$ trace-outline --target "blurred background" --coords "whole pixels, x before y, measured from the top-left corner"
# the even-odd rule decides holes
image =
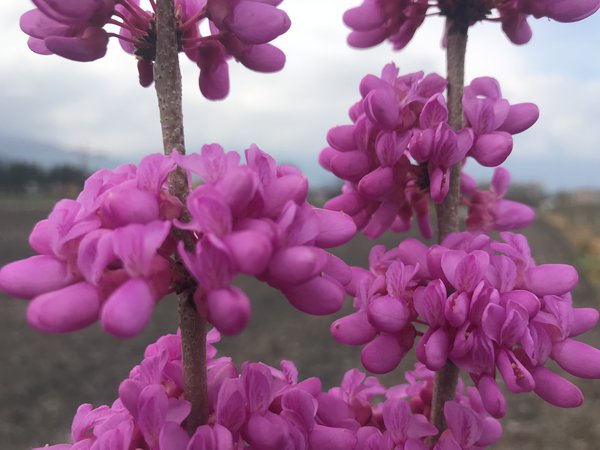
[[[162,145],[154,90],[138,87],[135,61],[112,41],[106,58],[86,64],[32,54],[18,25],[20,15],[33,6],[28,2],[1,2],[0,7],[0,86],[0,265],[32,254],[26,239],[35,222],[45,217],[58,197],[75,197],[88,174],[102,167],[113,168],[124,162],[137,162],[144,154],[160,151]],[[500,80],[504,96],[512,103],[533,101],[541,108],[541,118],[535,126],[515,139],[514,151],[505,165],[513,174],[512,197],[538,208],[538,221],[526,231],[538,262],[561,262],[576,265],[581,279],[574,299],[579,306],[598,307],[600,284],[600,126],[600,60],[596,44],[600,41],[600,14],[576,24],[560,24],[546,20],[532,21],[533,40],[523,48],[512,45],[495,23],[478,24],[471,29],[465,79],[488,75]],[[275,42],[287,53],[287,66],[280,74],[256,74],[234,63],[230,64],[231,94],[224,102],[210,103],[199,94],[197,67],[182,57],[186,135],[188,151],[199,150],[204,143],[219,142],[228,150],[242,151],[254,142],[282,163],[296,163],[309,177],[314,197],[321,201],[338,190],[336,179],[318,167],[317,158],[329,127],[349,123],[346,110],[359,98],[358,84],[365,73],[377,73],[391,60],[405,73],[419,70],[444,72],[444,56],[440,46],[443,21],[431,17],[404,51],[394,54],[387,43],[371,50],[352,50],[345,45],[347,30],[340,19],[344,11],[360,1],[288,0],[281,5],[293,22],[291,30]],[[145,333],[131,341],[118,341],[94,328],[66,336],[43,335],[26,327],[24,302],[2,297],[0,306],[0,449],[27,449],[47,443],[65,442],[76,406],[87,401],[97,406],[115,400],[118,384],[141,358],[144,348],[162,334],[175,331],[177,324],[176,302],[170,298],[162,302]],[[327,387],[339,382],[345,370],[359,365],[359,350],[335,343],[327,333],[333,317],[318,318],[297,314],[278,293],[244,278],[239,281],[253,299],[254,316],[247,331],[238,339],[224,341],[218,348],[238,361],[259,360],[275,365],[283,358],[296,361],[301,377],[322,376]],[[579,410],[559,411],[544,404],[533,395],[513,396],[509,416],[504,421],[506,438],[493,448],[546,449],[596,449],[600,438],[600,382],[579,382],[587,401]],[[361,236],[337,251],[352,264],[364,266],[372,243]],[[468,164],[467,171],[485,184],[491,172]],[[388,385],[401,382],[401,371],[383,378]],[[385,235],[381,241],[389,247],[398,243],[400,236]],[[600,345],[600,332],[591,332],[587,341]]]

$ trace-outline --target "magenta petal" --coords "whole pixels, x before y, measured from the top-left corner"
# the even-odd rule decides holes
[[[239,271],[245,274],[254,275],[261,273],[265,270],[269,262],[272,251],[272,245],[270,239],[262,233],[254,230],[246,230],[231,233],[225,236],[223,240],[227,246],[234,261]]]
[[[154,66],[153,62],[142,59],[137,61],[138,74],[138,78],[139,82],[142,87],[149,87],[154,81]]]
[[[450,179],[450,173],[449,169],[445,170],[438,167],[433,168],[431,167],[429,168],[430,190],[430,196],[432,201],[436,203],[441,203],[444,199],[448,193],[449,189]]]
[[[535,211],[530,207],[521,203],[509,200],[501,199],[493,203],[492,210],[495,217],[493,228],[496,230],[501,231],[508,231],[523,228],[532,223],[535,218]]]
[[[423,243],[413,238],[409,238],[402,241],[397,248],[399,258],[403,263],[415,266],[419,265],[419,269],[417,273],[419,277],[427,278],[431,278],[427,264],[427,255],[429,248]]]
[[[228,289],[221,289],[208,292],[206,296],[206,303],[208,315],[208,320],[223,334],[229,336],[238,334],[244,330],[250,318],[251,310],[250,302],[242,290],[236,287],[232,287]]]
[[[188,433],[178,424],[171,422],[167,422],[160,432],[159,439],[159,448],[168,448],[174,450],[186,450],[190,439]]]
[[[394,202],[388,201],[383,201],[369,219],[368,223],[363,230],[364,235],[372,239],[375,239],[379,237],[391,227],[398,214],[398,207]]]
[[[364,2],[362,5],[348,10],[343,14],[343,20],[346,25],[351,28],[358,31],[368,31],[383,25],[386,19],[386,16],[383,10],[377,2]]]
[[[140,333],[145,327],[149,321],[155,304],[155,298],[147,282],[142,279],[137,278],[129,280],[119,287],[108,299],[102,308],[101,319],[102,328],[109,333],[122,338],[130,338]]]
[[[482,421],[482,435],[476,443],[477,446],[484,447],[488,446],[498,441],[502,437],[503,431],[501,423],[497,420],[490,417],[485,417]]]
[[[341,284],[331,277],[327,275],[317,276],[299,285],[284,289],[283,292],[290,303],[299,310],[312,315],[326,315],[331,314],[339,310],[343,304],[345,294],[344,289]]]
[[[319,154],[318,160],[321,167],[328,171],[332,171],[331,161],[335,156],[339,154],[339,152],[329,147],[325,147]]]
[[[48,55],[52,55],[53,53],[49,50],[47,48],[44,42],[44,40],[32,37],[30,37],[27,42],[27,44],[30,50],[38,54],[47,56]]]
[[[243,65],[250,69],[258,72],[269,73],[276,72],[284,68],[286,59],[285,54],[278,48],[270,44],[261,44],[259,45],[252,45],[248,47],[239,55],[237,57]]]
[[[554,344],[552,351],[552,358],[566,371],[576,376],[583,378],[591,378],[595,379],[600,378],[600,350],[581,342],[570,339]]]
[[[393,91],[390,87],[390,89],[376,89],[370,92],[364,99],[365,111],[369,120],[386,130],[393,130],[398,126],[400,118],[400,109]]]
[[[455,401],[447,401],[444,406],[444,415],[448,423],[448,427],[451,431],[457,441],[461,444],[461,448],[467,449],[473,447],[481,437],[483,432],[481,418],[470,408]]]
[[[358,185],[358,191],[367,198],[378,199],[391,192],[394,186],[394,173],[392,167],[378,167],[378,168],[364,176],[360,181]]]
[[[488,375],[483,375],[480,379],[477,385],[484,406],[487,412],[496,418],[502,418],[506,413],[506,400],[494,378]]]
[[[104,221],[112,228],[123,226],[134,223],[143,224],[159,219],[159,204],[157,195],[144,190],[136,189],[129,186],[125,189],[112,189],[105,198],[101,207],[101,211]]]
[[[351,181],[358,181],[369,172],[369,168],[370,166],[368,158],[365,152],[357,150],[356,151],[340,152],[336,152],[337,154],[331,158],[330,163],[332,172],[337,176],[343,179]]]
[[[531,374],[516,357],[512,353],[505,350],[500,350],[496,356],[496,364],[506,384],[506,386],[512,393],[529,392],[535,388],[535,382]]]
[[[108,34],[103,28],[90,27],[85,30],[81,36],[73,37],[51,36],[46,38],[44,42],[47,48],[53,53],[68,59],[81,62],[87,62],[96,60],[103,57],[106,53],[108,42]]]
[[[352,47],[359,48],[368,48],[379,44],[385,40],[387,36],[387,29],[384,25],[377,28],[366,32],[354,31],[350,33],[347,39],[348,44]]]
[[[225,21],[227,25],[240,40],[248,44],[264,44],[274,39],[288,30],[291,24],[290,19],[284,11],[278,9],[274,6],[258,2],[241,0],[235,5],[231,14]]]
[[[536,122],[539,117],[539,109],[534,103],[521,103],[519,104],[511,105],[509,109],[509,113],[506,119],[497,131],[504,131],[513,135],[524,131],[532,126]]]
[[[216,407],[215,409],[217,422],[235,433],[241,428],[246,421],[246,410],[247,402],[242,391],[240,380],[237,378],[230,378],[238,375],[234,373],[225,373],[228,376],[223,381],[218,392]],[[230,370],[226,369],[227,372]]]
[[[355,125],[344,125],[335,127],[329,130],[327,134],[327,142],[335,149],[339,151],[349,151],[356,150],[356,144],[354,138],[354,133]]]
[[[497,167],[494,171],[491,183],[491,189],[496,195],[500,197],[504,197],[508,191],[511,178],[511,174],[508,170],[502,167]]]
[[[336,247],[350,241],[356,233],[356,226],[350,216],[344,212],[318,208],[313,209],[318,222],[319,231],[315,243],[316,246],[324,248]]]
[[[362,345],[371,341],[376,336],[377,330],[371,325],[366,311],[362,310],[341,318],[332,323],[330,330],[333,336],[337,341],[347,345]]]
[[[598,322],[599,318],[599,314],[597,310],[593,308],[573,308],[572,311],[573,318],[571,330],[570,337],[578,336],[595,327]]]
[[[265,191],[264,208],[265,215],[274,218],[280,214],[285,204],[291,200],[298,204],[302,204],[306,199],[308,191],[308,179],[303,175],[289,174],[280,177],[274,180]]]
[[[431,327],[439,327],[445,324],[444,308],[446,301],[446,297],[447,291],[442,281],[437,279],[428,283],[426,287],[421,286],[415,289],[413,296],[413,304],[415,309]]]
[[[361,360],[364,367],[371,372],[378,374],[382,374],[387,373],[396,368],[406,353],[406,351],[400,343],[396,336],[385,333],[378,336],[363,348],[361,355]]]
[[[44,219],[36,223],[29,237],[28,241],[30,246],[37,252],[41,254],[49,255],[53,254],[51,247],[51,233],[48,219]]]
[[[324,268],[323,267],[323,272],[333,278],[345,287],[352,282],[353,275],[352,270],[342,259],[330,253],[324,252],[326,255],[326,264]]]
[[[248,443],[254,448],[268,450],[276,450],[284,448],[286,434],[285,420],[279,416],[269,411],[264,415],[256,413],[252,414],[249,419],[246,426],[246,434]]]
[[[537,314],[541,308],[541,304],[540,300],[537,296],[530,292],[525,290],[513,290],[515,291],[506,292],[502,293],[500,297],[501,301],[505,303],[514,302],[525,309],[528,313],[530,319],[533,319]]]
[[[348,429],[328,427],[316,424],[309,437],[310,449],[317,450],[344,450],[353,449],[356,443],[356,438],[354,433]]]
[[[584,398],[582,393],[578,387],[566,379],[541,366],[534,369],[533,374],[535,382],[535,387],[534,392],[543,399],[554,406],[565,408],[574,408],[580,406],[583,402]]]
[[[541,298],[546,295],[561,295],[571,291],[575,288],[578,282],[578,274],[574,267],[566,264],[544,264],[534,267],[532,267],[526,272],[525,281],[526,288]]]
[[[424,106],[419,119],[419,124],[421,128],[436,128],[439,124],[448,120],[448,110],[444,98],[442,94],[437,94],[429,99]]]
[[[600,7],[600,2],[597,0],[556,0],[552,1],[548,1],[547,12],[548,17],[552,18],[560,22],[573,22],[581,20],[595,13]]]
[[[469,295],[464,292],[460,293],[456,292],[447,298],[444,309],[444,315],[450,324],[454,327],[459,327],[466,322],[470,304]]]
[[[80,282],[59,290],[38,296],[30,304],[27,311],[28,323],[33,327],[45,332],[60,333],[74,331],[88,326],[97,320],[100,308],[100,300],[97,289],[93,286],[84,282]]]
[[[222,61],[209,68],[201,69],[199,80],[199,85],[202,95],[210,100],[222,100],[229,94],[229,76],[228,65],[226,61]]]
[[[502,28],[508,37],[514,44],[521,45],[529,42],[532,36],[532,31],[527,21],[528,14],[516,13],[502,20]]]
[[[0,269],[0,289],[9,294],[15,297],[29,299],[45,293],[55,291],[68,285],[74,281],[76,277],[68,268],[66,263],[51,256],[42,255],[38,255],[29,258],[11,263],[6,265]]]
[[[503,163],[512,151],[513,145],[513,141],[511,135],[505,132],[494,132],[478,136],[473,147],[469,152],[469,156],[471,156],[475,159],[482,165],[488,167],[494,167]]]
[[[55,35],[64,36],[72,33],[76,28],[57,21],[49,17],[38,9],[33,9],[24,13],[20,18],[20,27],[22,31],[32,37],[42,41],[46,37]]]
[[[383,296],[372,299],[368,307],[368,314],[370,322],[379,330],[390,333],[395,333],[401,330],[407,325],[410,320],[410,313],[406,304],[401,299],[389,296]]]
[[[429,336],[427,341],[424,345],[424,351],[427,362],[426,364],[429,369],[435,371],[440,370],[446,363],[448,358],[449,344],[449,340],[447,332],[442,328],[438,328]]]
[[[304,246],[296,246],[283,248],[274,253],[270,263],[268,272],[269,282],[280,286],[300,284],[314,277],[322,271],[327,261],[326,255],[321,250],[314,247]]]

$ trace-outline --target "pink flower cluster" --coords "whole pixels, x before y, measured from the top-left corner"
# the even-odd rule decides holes
[[[177,23],[179,49],[187,55],[200,69],[199,83],[202,94],[208,99],[217,100],[226,97],[229,91],[228,59],[233,57],[250,69],[261,72],[274,72],[282,69],[285,63],[285,54],[268,43],[288,30],[291,23],[287,15],[276,7],[282,0],[174,0]],[[140,5],[140,0],[32,0],[37,8],[26,12],[21,19],[21,29],[30,36],[28,44],[34,52],[42,54],[55,54],[76,61],[91,61],[104,57],[110,36],[118,38],[124,50],[137,57],[140,85],[149,86],[153,81],[153,65],[156,49],[155,6],[154,1],[149,1],[153,11],[146,11]],[[202,35],[200,27],[205,18],[210,25],[210,33]],[[120,27],[119,35],[106,31],[106,25]]]
[[[84,189],[76,200],[60,200],[46,219],[39,222],[30,235],[29,242],[38,255],[6,265],[0,271],[0,288],[13,296],[32,300],[27,312],[30,325],[45,332],[69,332],[85,327],[99,319],[105,330],[118,336],[127,337],[138,334],[148,321],[156,303],[169,291],[172,280],[170,257],[174,244],[169,237],[172,220],[179,217],[183,209],[178,199],[169,195],[165,187],[168,175],[175,167],[174,161],[161,155],[152,155],[145,158],[138,167],[131,164],[121,166],[114,171],[102,170],[95,173],[86,181]]]
[[[348,10],[344,15],[344,23],[353,30],[348,37],[348,44],[357,48],[368,48],[379,44],[388,38],[395,50],[403,49],[410,41],[425,19],[427,15],[441,15],[451,19],[458,18],[472,25],[481,20],[499,21],[502,25],[502,29],[511,41],[516,44],[525,44],[531,39],[532,33],[527,20],[530,15],[536,18],[546,17],[562,22],[573,22],[582,20],[596,12],[600,7],[600,0],[577,0],[573,1],[557,0],[477,0],[466,2],[451,0],[439,0],[432,2],[425,0],[364,0],[360,6]],[[434,7],[436,11],[428,13],[429,9]],[[491,16],[495,9],[497,16]]]
[[[425,76],[420,72],[400,76],[395,64],[384,66],[381,77],[368,75],[361,81],[360,90],[362,99],[350,108],[350,114],[353,124],[335,127],[329,131],[327,138],[330,146],[321,151],[320,164],[345,181],[342,194],[326,203],[326,208],[346,212],[353,217],[357,227],[370,237],[378,237],[389,229],[401,232],[408,230],[414,213],[422,234],[428,238],[432,235],[429,213],[429,198],[438,204],[446,197],[449,187],[450,169],[470,156],[484,166],[497,166],[505,160],[512,150],[512,136],[529,128],[538,118],[539,112],[535,104],[527,103],[512,105],[502,97],[497,80],[485,77],[476,79],[466,88],[463,99],[466,127],[455,132],[448,123],[448,110],[442,93],[446,86],[446,80],[435,74]],[[505,227],[509,224],[522,227],[531,221],[529,210],[525,207],[507,211],[497,208],[494,219]],[[519,211],[519,219],[512,219],[506,214]]]
[[[247,150],[248,165],[241,165],[238,152],[225,152],[218,144],[203,146],[201,154],[164,156],[157,154],[145,157],[138,167],[128,164],[111,171],[101,170],[90,177],[77,200],[61,200],[46,220],[37,223],[30,237],[30,245],[39,255],[6,265],[0,271],[0,288],[15,297],[33,299],[28,308],[28,321],[34,327],[47,332],[67,332],[83,328],[98,320],[107,332],[120,337],[133,337],[145,327],[157,302],[168,293],[198,285],[195,295],[197,310],[226,335],[240,333],[251,315],[249,300],[241,290],[230,285],[237,273],[256,276],[281,290],[295,307],[310,314],[329,314],[341,308],[345,293],[344,285],[351,281],[351,270],[343,261],[322,249],[346,243],[356,233],[354,223],[346,214],[312,207],[306,200],[308,190],[306,177],[290,166],[277,166],[272,158],[254,146]],[[192,191],[187,200],[188,222],[182,221],[183,207],[179,200],[168,193],[167,178],[178,165],[187,170],[191,190],[194,174],[200,176],[202,183]],[[173,225],[186,233],[193,246],[189,252],[170,235]],[[196,280],[189,279],[186,267]],[[177,251],[185,267],[177,260]]]
[[[576,407],[583,401],[582,393],[574,384],[544,367],[551,358],[570,374],[585,378],[600,378],[600,350],[573,339],[593,327],[598,322],[598,311],[590,308],[573,308],[570,291],[576,286],[579,277],[572,266],[560,264],[535,265],[525,236],[506,232],[501,233],[502,241],[495,241],[485,235],[476,235],[467,232],[450,234],[442,244],[429,247],[413,239],[405,240],[396,248],[387,252],[380,246],[374,248],[370,257],[370,271],[354,267],[355,275],[348,291],[354,295],[356,312],[333,322],[331,329],[335,339],[346,344],[364,346],[361,359],[366,369],[376,373],[390,372],[413,346],[416,336],[420,336],[416,349],[417,358],[432,370],[440,370],[449,360],[470,374],[479,389],[485,409],[496,418],[505,414],[505,402],[495,380],[499,371],[509,391],[516,393],[533,391],[551,404],[562,407]]]
[[[281,290],[293,306],[306,313],[320,315],[331,314],[341,308],[345,294],[344,286],[351,281],[351,270],[342,260],[322,249],[337,246],[349,241],[354,236],[356,229],[350,217],[343,213],[316,208],[306,202],[308,187],[306,177],[293,167],[285,165],[278,166],[271,157],[254,146],[246,151],[247,165],[239,165],[240,156],[234,152],[225,153],[219,145],[204,146],[200,154],[187,156],[178,163],[191,173],[199,175],[204,183],[193,190],[187,200],[187,208],[191,217],[188,223],[177,222],[178,227],[190,231],[196,239],[194,250],[188,253],[180,243],[179,252],[186,267],[199,284],[194,298],[199,311],[224,334],[237,334],[244,328],[249,318],[249,301],[242,291],[229,285],[238,273],[254,276]]]
[[[219,340],[218,332],[211,331],[208,336],[207,352],[209,407],[209,422],[197,428],[191,436],[184,430],[191,405],[184,398],[179,335],[166,335],[148,347],[142,362],[119,387],[119,397],[110,407],[104,406],[94,409],[88,404],[81,405],[72,421],[71,444],[60,444],[43,448],[51,450],[130,450],[228,450],[243,449],[268,450],[365,450],[430,449],[423,439],[438,432],[428,419],[434,374],[421,366],[406,375],[409,383],[386,389],[374,378],[354,369],[346,373],[340,386],[324,392],[320,379],[312,377],[299,382],[297,369],[291,361],[282,361],[280,370],[261,363],[244,363],[240,373],[228,357],[215,358],[216,351],[211,344]],[[446,415],[449,427],[435,448],[441,450],[452,448],[469,449],[475,446],[482,448],[495,442],[502,435],[499,421],[487,416],[477,390],[469,388],[466,395],[460,382],[454,400],[446,404]],[[374,403],[375,396],[386,396],[386,401]]]

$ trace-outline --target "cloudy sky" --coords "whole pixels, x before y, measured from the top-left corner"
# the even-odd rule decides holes
[[[195,150],[205,143],[218,142],[228,149],[242,150],[254,142],[282,162],[295,162],[305,169],[314,183],[327,182],[326,173],[317,168],[316,158],[325,141],[326,131],[333,126],[348,123],[347,109],[358,97],[358,82],[367,73],[378,73],[387,62],[394,61],[404,73],[418,70],[444,72],[444,56],[440,46],[443,21],[431,17],[404,51],[394,54],[388,44],[362,51],[348,48],[345,43],[347,31],[340,19],[345,9],[359,4],[360,0],[285,0],[282,7],[292,19],[292,28],[276,42],[287,54],[287,65],[281,73],[268,75],[251,72],[236,63],[231,64],[231,94],[225,101],[213,103],[203,99],[197,87],[198,68],[182,56],[185,124],[188,150]],[[534,35],[531,43],[522,47],[513,46],[495,23],[480,24],[471,29],[466,72],[467,79],[490,74],[501,82],[504,96],[512,102],[533,101],[541,107],[541,119],[532,129],[518,137],[508,166],[520,181],[537,180],[552,188],[583,186],[600,187],[600,179],[595,172],[600,166],[600,13],[580,23],[562,24],[545,20],[532,20]],[[92,63],[76,63],[52,56],[48,57],[31,54],[26,45],[26,37],[18,28],[19,15],[33,6],[28,2],[5,1],[0,3],[0,38],[2,53],[0,60],[0,136],[25,137],[75,150],[111,155],[121,160],[140,158],[141,153],[159,151],[161,147],[157,108],[153,90],[138,87],[135,61],[112,41],[106,58]],[[473,169],[480,178],[486,171]]]

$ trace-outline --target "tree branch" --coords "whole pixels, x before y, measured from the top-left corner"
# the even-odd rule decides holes
[[[154,68],[154,77],[159,109],[163,140],[164,153],[168,155],[174,151],[185,154],[183,124],[181,76],[178,57],[177,25],[174,10],[173,0],[157,0],[156,5],[156,56]],[[193,405],[186,423],[189,434],[193,434],[196,428],[208,420],[208,401],[206,363],[206,321],[197,313],[193,299],[195,284],[190,277],[185,290],[179,296],[179,309],[182,346],[182,358],[185,388],[184,397]],[[169,176],[169,192],[178,197],[184,205],[189,191],[187,177],[183,170],[178,169]],[[178,236],[186,243],[186,248],[190,249],[194,245],[184,236]]]
[[[468,22],[464,20],[455,20],[447,18],[447,66],[449,123],[456,130],[463,128],[463,115],[462,100],[464,88],[464,74],[465,58],[468,30]],[[446,401],[454,399],[459,369],[449,360],[444,367],[436,373],[432,400],[431,421],[441,433],[447,426],[444,415],[444,405]],[[461,163],[452,168],[450,180],[449,193],[441,204],[437,206],[438,232],[438,243],[442,241],[450,233],[459,231],[458,212],[460,197],[460,181]]]

